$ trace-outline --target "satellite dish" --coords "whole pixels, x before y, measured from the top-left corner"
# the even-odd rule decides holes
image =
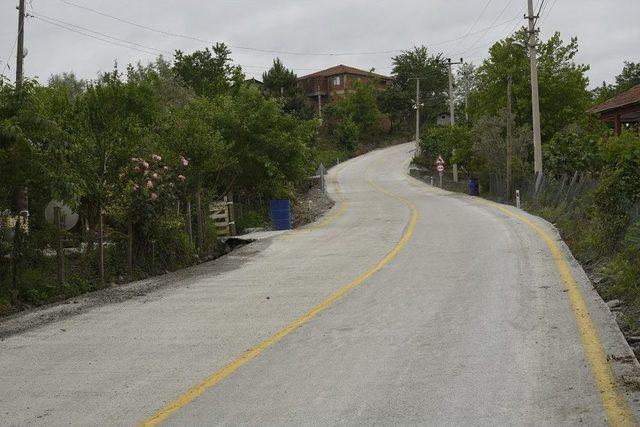
[[[53,200],[46,205],[45,211],[45,218],[48,223],[54,224],[54,211],[55,207],[60,208],[61,223],[64,228],[68,231],[72,229],[77,223],[79,219],[79,215],[73,212],[70,207],[66,205],[59,201]]]

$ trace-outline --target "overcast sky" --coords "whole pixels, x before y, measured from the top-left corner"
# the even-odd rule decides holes
[[[35,16],[26,19],[25,42],[28,52],[25,62],[25,74],[31,77],[37,76],[43,83],[53,73],[72,71],[82,78],[94,78],[97,72],[110,70],[115,60],[122,64],[141,61],[146,63],[160,52],[169,57],[176,48],[188,52],[208,46],[206,41],[223,41],[232,47],[234,61],[242,65],[247,75],[259,77],[277,55],[300,75],[341,63],[385,74],[390,73],[390,58],[395,51],[422,44],[449,57],[480,63],[492,42],[506,36],[521,23],[527,0],[191,0],[27,0],[27,10]],[[543,40],[557,30],[566,39],[577,35],[580,48],[578,62],[589,64],[592,87],[604,80],[611,82],[621,69],[624,60],[640,61],[638,42],[640,38],[640,0],[545,0],[540,26]],[[13,79],[17,22],[16,0],[0,0],[0,70]],[[78,5],[138,24],[132,25],[82,8]],[[151,31],[140,26],[186,36],[182,37]],[[286,52],[282,53],[261,52],[242,48]],[[349,55],[318,55],[348,53]],[[10,69],[4,69],[8,60]]]

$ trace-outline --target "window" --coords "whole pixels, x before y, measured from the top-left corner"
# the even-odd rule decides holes
[[[340,76],[337,76],[333,78],[333,82],[334,86],[339,86],[341,82]]]

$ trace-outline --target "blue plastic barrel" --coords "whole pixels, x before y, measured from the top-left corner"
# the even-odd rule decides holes
[[[271,213],[272,224],[275,230],[288,230],[292,228],[291,215],[291,205],[290,200],[280,199],[275,199],[270,201],[270,205]]]
[[[477,178],[469,178],[468,183],[469,195],[475,196],[479,196],[479,183]]]

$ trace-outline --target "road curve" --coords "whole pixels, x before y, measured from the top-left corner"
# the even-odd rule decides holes
[[[146,295],[104,306],[4,339],[0,345],[0,425],[129,425],[141,422],[175,425],[324,425],[328,424],[531,425],[598,425],[631,423],[638,414],[638,393],[624,387],[623,381],[637,374],[637,366],[609,311],[548,223],[519,211],[429,187],[405,175],[412,145],[404,144],[355,158],[329,171],[330,190],[337,203],[324,219],[309,227],[245,247],[227,257],[177,275],[174,284]],[[583,311],[576,311],[575,298],[583,302]]]

